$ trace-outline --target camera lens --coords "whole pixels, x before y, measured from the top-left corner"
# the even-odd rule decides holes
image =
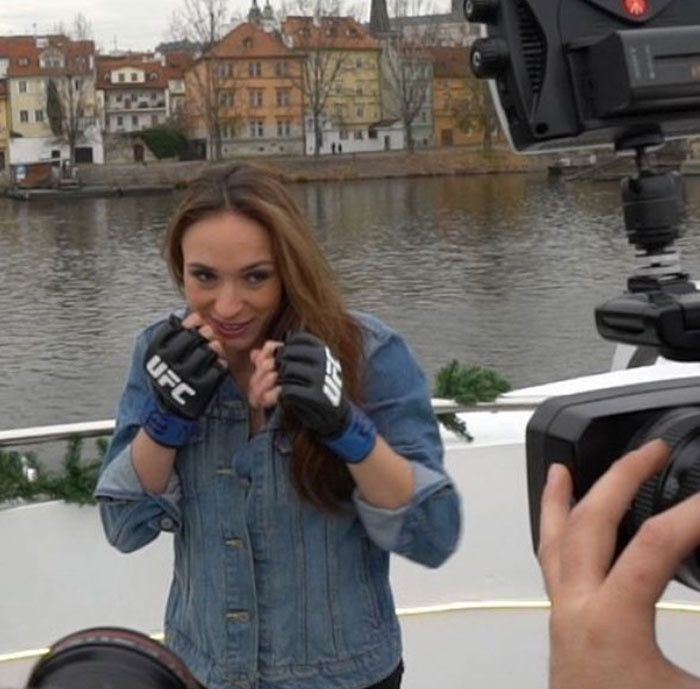
[[[144,635],[130,630],[104,627],[88,629],[74,633],[56,642],[45,656],[34,667],[27,685],[27,689],[94,689],[98,687],[107,689],[200,689],[198,684],[178,657],[164,646]]]
[[[667,509],[700,490],[700,407],[680,407],[667,412],[657,418],[634,438],[630,444],[630,449],[637,447],[647,441],[656,438],[661,438],[671,446],[671,458],[664,471],[645,482],[633,501],[628,520],[630,539],[646,519]],[[696,589],[700,588],[700,546],[692,552],[676,573],[676,578],[686,585]]]

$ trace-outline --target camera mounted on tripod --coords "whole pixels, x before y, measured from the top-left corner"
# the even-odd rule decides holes
[[[636,172],[622,181],[622,205],[627,238],[636,249],[638,263],[627,281],[627,291],[595,309],[597,331],[606,339],[650,349],[666,358],[683,361],[700,361],[700,293],[681,265],[674,243],[680,235],[684,196],[680,173],[653,170],[649,153],[667,140],[700,134],[700,3],[696,0],[464,0],[466,20],[482,24],[482,36],[473,43],[469,56],[475,76],[488,79],[493,101],[504,131],[516,152],[531,153],[586,147],[613,147],[620,155],[633,154]],[[672,447],[671,459],[663,473],[647,482],[637,495],[618,533],[618,548],[623,548],[644,520],[700,490],[700,378],[694,377],[603,389],[548,399],[538,407],[528,425],[526,443],[531,532],[535,551],[539,541],[540,502],[548,467],[553,462],[564,462],[572,474],[575,500],[579,500],[619,455],[654,437],[663,437]],[[698,547],[675,575],[678,580],[700,591],[700,551]]]

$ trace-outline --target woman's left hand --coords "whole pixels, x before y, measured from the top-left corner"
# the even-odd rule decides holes
[[[253,349],[250,353],[250,360],[254,366],[254,370],[249,382],[248,393],[249,402],[253,408],[260,409],[268,408],[277,404],[280,394],[281,388],[279,384],[275,358],[278,349],[284,344],[280,341],[267,340],[261,349]]]

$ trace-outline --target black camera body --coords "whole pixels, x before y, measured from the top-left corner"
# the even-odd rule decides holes
[[[574,479],[574,499],[579,500],[619,456],[653,438],[662,438],[672,446],[671,459],[665,471],[646,482],[635,498],[619,530],[617,548],[621,551],[644,520],[700,490],[700,376],[603,389],[551,398],[540,405],[529,422],[526,433],[526,443],[531,532],[535,549],[539,541],[540,502],[549,465],[555,462],[565,464]],[[676,578],[684,584],[700,590],[700,549],[697,549],[676,573]]]
[[[595,308],[595,321],[600,335],[608,340],[634,345],[676,361],[700,361],[700,292],[683,269],[673,243],[679,237],[684,194],[680,174],[653,170],[648,150],[671,138],[700,134],[700,0],[464,0],[466,19],[484,24],[483,36],[472,45],[470,60],[475,76],[490,80],[491,93],[503,127],[516,152],[533,152],[604,145],[635,153],[636,175],[623,180],[621,195],[628,241],[636,247],[639,264],[627,281],[627,291]],[[535,551],[539,543],[540,503],[549,464],[563,461],[571,472],[577,501],[619,456],[653,438],[662,437],[672,445],[671,461],[663,473],[647,481],[635,498],[619,532],[618,549],[623,548],[644,520],[700,490],[700,381],[700,377],[597,390],[546,400],[535,412],[527,428],[526,443],[531,532]],[[675,574],[678,580],[700,591],[700,547]]]
[[[700,102],[700,3],[690,0],[465,0],[465,11],[469,21],[484,22],[486,36],[474,42],[471,53],[473,70],[477,76],[490,79],[502,124],[516,150],[526,152],[609,144],[630,131],[660,130],[665,139],[697,133]]]

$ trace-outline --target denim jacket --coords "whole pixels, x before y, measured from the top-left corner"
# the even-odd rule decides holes
[[[213,689],[360,689],[382,680],[400,663],[402,642],[389,583],[389,552],[394,552],[431,567],[438,567],[456,547],[460,528],[459,498],[443,467],[441,442],[424,376],[405,340],[376,319],[361,315],[367,354],[364,409],[389,445],[413,464],[415,491],[410,504],[395,510],[373,507],[356,491],[343,512],[328,514],[299,499],[291,483],[289,469],[291,440],[281,428],[277,409],[261,431],[249,438],[249,408],[246,398],[231,376],[226,379],[200,420],[195,440],[178,450],[170,483],[163,494],[145,493],[131,464],[130,445],[139,427],[139,415],[149,390],[143,364],[146,348],[157,323],[138,336],[126,388],[118,406],[116,431],[106,456],[96,492],[107,539],[122,552],[134,551],[156,538],[161,531],[174,531],[174,573],[166,610],[165,643],[181,657],[202,684]]]

